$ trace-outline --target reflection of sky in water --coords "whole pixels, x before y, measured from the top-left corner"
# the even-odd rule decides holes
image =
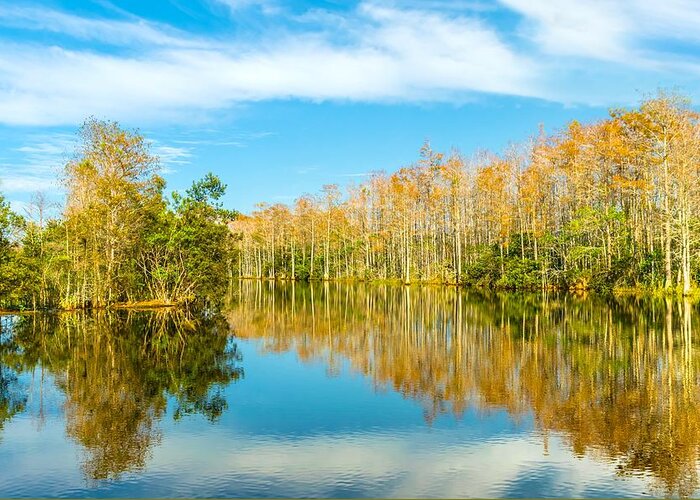
[[[167,412],[158,424],[163,440],[152,448],[144,470],[124,473],[117,479],[95,483],[86,480],[80,468],[82,449],[67,437],[62,409],[63,397],[47,374],[43,386],[43,419],[40,419],[40,368],[19,378],[30,394],[26,411],[6,423],[0,443],[0,496],[241,496],[429,496],[444,497],[483,496],[607,496],[644,494],[649,484],[642,478],[619,478],[611,464],[588,457],[576,458],[557,436],[549,435],[545,451],[544,437],[534,431],[529,415],[514,422],[503,409],[479,413],[469,409],[461,418],[443,414],[427,425],[420,402],[406,399],[390,389],[374,389],[371,381],[344,368],[331,377],[324,362],[299,363],[294,353],[262,354],[258,341],[239,341],[246,378],[225,388],[228,410],[213,424],[198,414],[173,421],[174,401],[169,401]]]

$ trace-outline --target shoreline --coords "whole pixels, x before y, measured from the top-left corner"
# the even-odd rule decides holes
[[[269,278],[241,277],[234,280],[241,281],[248,281],[314,284],[332,283],[349,285],[362,284],[371,286],[376,285],[386,285],[400,287],[440,287],[496,293],[519,293],[532,294],[546,292],[555,292],[577,296],[592,294],[603,297],[609,296],[616,297],[666,298],[681,299],[700,299],[700,289],[693,289],[689,295],[684,295],[677,289],[667,290],[657,288],[637,287],[625,287],[615,288],[609,291],[600,291],[590,288],[573,287],[569,288],[553,286],[537,288],[508,288],[476,286],[434,281],[414,281],[406,283],[399,279],[383,279],[371,280],[342,278],[325,280],[321,279],[305,280],[285,278]],[[102,306],[70,308],[24,309],[0,308],[0,316],[13,315],[28,315],[46,313],[63,313],[108,310],[145,311],[154,311],[179,308],[186,304],[182,302],[171,302],[156,300],[143,300],[131,302],[120,302]]]
[[[683,295],[681,290],[646,287],[619,287],[606,291],[597,290],[593,288],[576,286],[564,287],[553,285],[538,287],[511,288],[478,286],[430,280],[417,280],[406,283],[402,280],[394,278],[388,279],[375,279],[369,280],[357,278],[323,279],[294,279],[283,277],[270,278],[246,277],[234,278],[240,281],[250,281],[296,283],[331,283],[381,285],[404,286],[431,286],[452,287],[467,290],[475,290],[493,292],[518,292],[523,293],[556,292],[567,293],[572,295],[590,293],[602,296],[608,295],[621,296],[639,295],[659,297],[691,298],[696,297],[700,298],[700,289],[693,289],[688,295]]]
[[[155,300],[143,300],[145,301],[126,302],[122,302],[101,306],[78,308],[60,308],[38,309],[20,309],[0,308],[0,316],[7,315],[29,315],[47,313],[65,313],[95,311],[122,310],[147,311],[154,311],[166,309],[173,309],[181,307],[185,304],[181,302],[170,302]]]

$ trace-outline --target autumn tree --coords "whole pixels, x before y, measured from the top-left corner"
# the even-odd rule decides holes
[[[66,246],[73,263],[73,270],[65,285],[64,304],[80,306],[91,304],[96,306],[130,298],[134,278],[134,268],[129,266],[147,229],[149,221],[162,205],[163,180],[157,174],[158,158],[150,153],[148,144],[140,133],[123,130],[117,123],[90,119],[80,129],[81,144],[76,157],[65,166],[65,181],[67,196],[65,212],[66,226]]]

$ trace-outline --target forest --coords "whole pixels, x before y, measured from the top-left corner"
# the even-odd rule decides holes
[[[691,295],[700,277],[699,228],[700,188],[700,116],[684,96],[662,92],[631,109],[612,109],[607,118],[587,125],[574,121],[552,135],[541,131],[522,144],[512,144],[499,154],[482,150],[468,157],[459,152],[437,153],[426,141],[416,162],[391,173],[375,172],[357,186],[325,185],[319,194],[300,196],[292,206],[262,203],[248,216],[223,207],[226,186],[211,172],[182,193],[166,194],[166,183],[159,173],[159,160],[141,133],[122,129],[117,122],[88,119],[79,130],[80,146],[64,167],[62,180],[66,195],[60,216],[52,217],[44,194],[35,194],[25,214],[14,213],[5,199],[0,197],[0,305],[6,309],[80,309],[135,305],[210,304],[218,302],[234,279],[393,281],[403,283],[430,283],[498,289],[592,289],[606,292],[629,289],[644,289]]]
[[[548,136],[542,131],[524,144],[510,145],[503,153],[479,152],[467,158],[458,152],[441,153],[424,144],[417,162],[388,175],[380,172],[370,175],[366,182],[348,187],[344,195],[337,185],[326,185],[318,195],[300,197],[292,206],[260,204],[254,213],[240,217],[231,225],[236,243],[238,275],[253,278],[308,280],[389,280],[407,283],[424,282],[506,289],[593,289],[603,291],[644,288],[691,295],[700,273],[698,253],[700,190],[700,122],[689,100],[677,94],[660,92],[633,109],[611,109],[608,118],[587,125],[574,121],[557,133]]]
[[[135,304],[168,305],[182,303],[206,304],[217,300],[230,280],[228,272],[231,267],[231,235],[226,223],[236,215],[223,208],[220,200],[227,188],[214,174],[208,174],[183,193],[174,192],[166,198],[164,179],[158,175],[159,159],[151,153],[149,143],[136,131],[125,131],[115,122],[88,119],[79,131],[80,145],[74,156],[64,167],[63,176],[66,198],[61,217],[51,217],[46,197],[39,193],[34,196],[24,217],[14,213],[5,199],[0,200],[0,305],[7,309],[83,309]]]

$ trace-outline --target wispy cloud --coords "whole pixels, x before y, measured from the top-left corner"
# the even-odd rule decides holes
[[[78,40],[97,41],[111,45],[122,46],[134,44],[144,44],[160,46],[193,48],[211,45],[211,42],[198,41],[195,37],[183,33],[169,26],[150,22],[137,18],[130,20],[96,19],[82,17],[46,8],[19,6],[0,4],[0,25],[13,28],[61,34]]]
[[[19,159],[14,162],[0,164],[0,191],[7,193],[28,193],[40,191],[48,193],[55,193],[60,192],[62,188],[59,180],[61,169],[75,149],[75,137],[69,134],[42,134],[30,135],[24,144],[14,149]]]
[[[191,139],[187,138],[183,138],[173,139],[172,142],[178,144],[183,144],[191,146],[235,147],[240,148],[246,147],[250,142],[259,140],[276,135],[273,131],[260,131],[232,133],[221,133],[218,131],[194,130],[200,137]]]
[[[501,0],[503,4],[523,15],[525,19],[524,34],[533,40],[542,51],[552,54],[583,56],[609,60],[618,60],[626,54],[630,19],[622,15],[622,10],[618,2],[582,2],[574,0],[563,0],[556,2],[544,0]]]
[[[21,40],[0,36],[0,123],[31,125],[76,124],[89,114],[145,123],[212,115],[242,103],[274,99],[299,99],[312,101],[409,102],[462,102],[482,93],[535,97],[566,102],[613,101],[621,96],[615,81],[659,81],[671,75],[682,83],[696,84],[700,76],[698,50],[681,53],[658,40],[696,47],[700,37],[700,3],[688,0],[671,0],[662,3],[651,0],[589,1],[503,0],[491,4],[475,1],[366,1],[346,10],[313,9],[262,28],[253,39],[237,32],[204,36],[125,14],[117,19],[84,17],[52,9],[13,5],[0,1],[0,24],[30,33]],[[276,9],[282,5],[270,0],[209,0],[235,14],[246,9]],[[494,8],[517,14],[518,36],[508,33],[488,15]],[[50,43],[32,40],[32,32],[57,34]],[[582,74],[595,84],[581,85]]]
[[[276,14],[280,12],[281,8],[275,0],[214,0],[219,4],[223,5],[229,9],[235,14],[239,11],[251,8],[258,8],[265,14]]]
[[[55,191],[59,187],[55,179],[31,174],[32,173],[22,174],[5,173],[0,176],[0,189],[5,193],[26,193]]]
[[[180,166],[190,164],[193,156],[191,148],[185,147],[181,147],[155,143],[152,148],[152,153],[159,157],[161,168],[161,172],[166,174],[175,172],[177,166]]]
[[[14,161],[4,160],[0,162],[0,192],[14,195],[41,192],[48,194],[51,198],[62,197],[64,190],[60,180],[63,167],[72,157],[78,144],[77,136],[63,133],[28,134],[26,141],[21,145],[10,149],[15,153]],[[152,140],[151,152],[160,158],[161,173],[169,174],[175,172],[177,168],[191,163],[194,158],[193,148],[176,146]]]
[[[663,49],[658,48],[656,41],[674,39],[691,42],[700,40],[700,32],[696,29],[700,22],[700,4],[693,0],[673,0],[661,2],[654,0],[589,0],[585,1],[569,0],[550,1],[546,0],[499,0],[502,4],[523,16],[523,32],[545,53],[567,56],[579,56],[604,61],[614,61],[630,65],[654,66],[663,61]],[[692,59],[698,60],[697,54]]]
[[[495,31],[473,17],[393,8],[366,3],[351,13],[343,43],[334,40],[339,36],[310,28],[308,32],[278,32],[257,41],[243,40],[202,42],[163,32],[153,25],[137,21],[82,20],[52,12],[42,14],[38,26],[47,24],[69,36],[84,37],[96,32],[120,34],[124,43],[140,40],[145,43],[139,53],[100,52],[55,46],[49,47],[0,41],[0,122],[12,124],[48,125],[76,123],[88,114],[104,115],[120,119],[163,121],[193,110],[218,110],[239,102],[286,98],[365,101],[448,100],[474,92],[491,92],[535,96],[536,63],[503,43]],[[32,12],[24,12],[22,19],[31,24]]]

